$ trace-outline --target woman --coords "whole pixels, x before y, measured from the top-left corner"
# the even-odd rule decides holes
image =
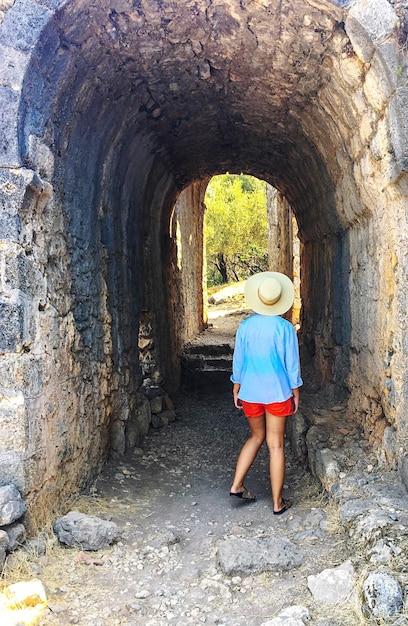
[[[299,404],[299,387],[303,384],[300,375],[299,350],[296,332],[292,324],[280,316],[291,308],[294,298],[294,289],[292,281],[283,274],[275,272],[263,272],[252,276],[246,281],[244,291],[246,302],[256,313],[240,323],[237,333],[233,359],[233,372],[232,376],[234,404],[239,409],[243,410],[248,422],[251,435],[244,445],[238,459],[230,495],[241,498],[246,501],[255,501],[255,496],[243,486],[245,478],[265,438],[270,456],[270,475],[274,514],[278,515],[284,513],[291,505],[290,501],[285,501],[282,497],[285,470],[284,437],[287,416],[297,412]]]

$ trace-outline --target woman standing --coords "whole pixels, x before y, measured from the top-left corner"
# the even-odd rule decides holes
[[[237,463],[230,495],[248,501],[254,501],[255,497],[244,485],[245,478],[262,444],[266,440],[270,457],[270,475],[274,514],[278,515],[284,513],[292,504],[282,498],[285,470],[284,437],[287,416],[297,412],[299,404],[299,387],[303,384],[300,375],[299,350],[296,332],[292,324],[280,316],[291,308],[294,298],[294,289],[292,281],[285,275],[277,272],[263,272],[252,276],[246,281],[244,291],[246,302],[256,313],[240,323],[237,332],[233,360],[233,372],[232,376],[234,404],[238,409],[242,409],[247,418],[251,434],[241,450]]]

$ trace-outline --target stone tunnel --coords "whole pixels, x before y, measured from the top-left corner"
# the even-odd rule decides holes
[[[203,198],[209,178],[225,171],[251,174],[271,184],[296,217],[301,245],[302,340],[312,359],[320,385],[333,384],[348,390],[350,411],[377,453],[408,482],[408,372],[407,308],[408,84],[407,80],[408,2],[382,0],[9,0],[0,1],[0,280],[0,471],[2,484],[12,481],[20,488],[34,515],[53,508],[92,479],[109,453],[125,454],[146,435],[149,423],[138,344],[141,327],[152,346],[153,377],[172,395],[180,385],[180,354],[185,344],[204,328],[203,267]]]

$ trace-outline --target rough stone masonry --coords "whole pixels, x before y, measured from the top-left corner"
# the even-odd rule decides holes
[[[144,376],[139,361],[139,324],[148,324],[152,348],[152,384],[162,384],[170,394],[179,387],[179,351],[205,325],[202,288],[203,200],[206,183],[213,174],[240,171],[262,178],[275,187],[296,216],[301,244],[302,342],[313,358],[320,384],[344,386],[350,394],[349,410],[385,463],[398,467],[408,483],[408,347],[406,329],[407,294],[408,96],[407,72],[408,22],[406,2],[382,0],[160,0],[0,0],[0,425],[0,471],[2,483],[14,482],[22,492],[33,517],[52,508],[91,479],[109,452],[113,433],[116,453],[124,453],[146,433],[150,417],[143,388]]]

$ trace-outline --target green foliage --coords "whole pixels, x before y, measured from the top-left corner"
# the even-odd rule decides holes
[[[205,198],[206,211],[205,218],[205,229],[207,260],[207,281],[209,286],[229,282],[233,280],[243,280],[253,273],[266,270],[268,263],[267,237],[268,231],[266,209],[266,183],[248,175],[236,175],[226,174],[213,177],[208,185]]]

